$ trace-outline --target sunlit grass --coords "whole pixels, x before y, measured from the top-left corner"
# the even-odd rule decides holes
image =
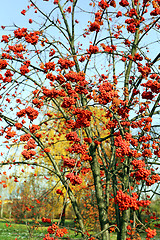
[[[17,237],[17,240],[26,239],[35,240],[39,239],[43,239],[43,238],[47,232],[47,227],[40,227],[37,229],[32,229],[31,226],[27,226],[26,224],[16,224],[12,222],[11,223],[8,221],[0,220],[0,239],[7,240],[15,240]]]
[[[0,219],[0,240],[16,240],[14,239],[20,240],[24,239],[33,240],[42,240],[45,236],[46,233],[47,235],[47,229],[49,225],[40,222],[39,226],[32,228],[33,222],[32,220],[29,220],[25,223],[14,223],[12,220],[11,222],[7,220],[3,219]],[[74,239],[82,239],[81,235],[79,234],[77,235],[74,231],[70,230],[68,230],[68,232],[69,238]],[[68,229],[69,227],[73,228],[73,221],[70,220],[66,220],[66,228]],[[28,226],[27,224],[28,222]]]
[[[0,219],[0,240],[16,240],[14,239],[21,240],[42,240],[45,236],[46,233],[47,235],[47,229],[49,225],[48,226],[40,222],[38,228],[32,228],[33,222],[32,220],[28,220],[27,222],[22,224],[18,223],[16,225],[13,221],[11,222],[10,222],[6,219]],[[79,233],[78,235],[72,230],[68,230],[68,235],[69,239],[83,239]],[[73,221],[71,220],[66,220],[66,225],[65,223],[67,230],[70,226],[70,228],[73,228]],[[111,233],[110,238],[110,240],[116,240],[116,235],[115,233]],[[157,232],[157,236],[154,238],[151,239],[155,240],[159,240],[160,238],[160,232]],[[141,234],[141,239],[144,240],[146,239],[146,234]],[[27,224],[28,221],[28,226]]]

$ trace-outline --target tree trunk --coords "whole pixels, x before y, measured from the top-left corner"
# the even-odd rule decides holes
[[[109,240],[109,231],[107,230],[109,226],[107,214],[106,209],[106,203],[105,198],[103,192],[102,184],[100,174],[100,166],[97,159],[96,154],[96,149],[93,144],[90,148],[90,154],[92,157],[92,161],[90,162],[91,168],[93,174],[95,189],[96,196],[98,208],[99,214],[99,218],[102,234],[102,240]]]
[[[126,210],[122,212],[121,224],[120,229],[120,233],[118,237],[117,236],[117,240],[126,240],[127,226],[128,222],[129,210]]]
[[[62,226],[66,225],[65,224],[65,219],[66,207],[66,203],[64,201],[63,211],[62,209],[62,214],[60,224]]]

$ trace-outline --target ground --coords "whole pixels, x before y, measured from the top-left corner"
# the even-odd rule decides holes
[[[26,223],[20,224],[16,224],[12,222],[11,223],[6,219],[0,219],[0,240],[26,240],[42,240],[45,235],[47,232],[47,226],[41,226],[41,225],[36,229],[31,228],[32,222],[31,220],[28,220],[28,227]],[[77,235],[72,231],[69,231],[69,238],[70,240],[77,239],[82,239],[80,235],[75,236]],[[70,221],[72,220],[67,220],[66,223],[67,226],[69,226],[73,227],[73,222]],[[154,239],[153,237],[152,240],[159,240],[160,238],[160,233],[159,231],[157,235]],[[111,235],[111,240],[116,240],[116,236],[113,232]],[[146,234],[144,235],[142,234],[141,236],[142,240],[145,240],[146,238]]]

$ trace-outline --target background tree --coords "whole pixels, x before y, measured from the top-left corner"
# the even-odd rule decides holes
[[[160,4],[159,0],[152,1],[138,0],[130,1],[124,0],[118,1],[87,1],[88,5],[76,0],[65,1],[61,0],[47,1],[43,4],[30,0],[28,7],[21,12],[24,16],[30,13],[33,17],[28,19],[32,28],[16,27],[10,34],[2,35],[2,41],[3,47],[0,62],[1,76],[1,111],[0,115],[2,123],[1,132],[3,144],[7,148],[2,154],[4,158],[2,164],[11,168],[17,164],[39,167],[59,181],[67,193],[66,199],[70,200],[82,234],[84,239],[91,238],[87,235],[85,226],[73,187],[83,183],[83,170],[89,166],[91,170],[94,187],[94,196],[98,213],[100,229],[93,236],[104,240],[109,239],[109,233],[111,226],[108,214],[110,206],[114,201],[115,217],[115,226],[118,240],[138,238],[136,226],[140,224],[149,239],[156,235],[156,230],[149,229],[147,222],[141,222],[138,218],[139,209],[147,207],[150,203],[148,192],[157,193],[160,177],[157,171],[158,159],[160,155],[159,142],[159,105],[160,93],[158,54],[150,54],[148,48],[157,49],[158,44]],[[50,228],[49,233],[58,235],[55,225]],[[19,162],[14,158],[19,151],[23,157]],[[49,137],[49,129],[54,129],[54,137]],[[56,148],[57,143],[62,150],[57,152]],[[153,192],[152,184],[156,184],[157,188]],[[37,15],[42,17],[39,25]],[[102,114],[96,115],[99,108]],[[68,146],[62,143],[67,142]]]

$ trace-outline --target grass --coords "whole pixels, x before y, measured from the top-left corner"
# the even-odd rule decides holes
[[[16,240],[14,239],[21,240],[26,240],[24,239],[31,240],[42,240],[48,232],[47,231],[49,224],[40,223],[39,227],[34,229],[32,228],[33,222],[32,220],[28,220],[28,225],[25,223],[16,223],[3,220],[5,219],[0,219],[0,240]],[[69,237],[72,239],[82,239],[80,234],[78,235],[76,235],[74,231],[69,230]],[[67,220],[66,221],[66,228],[69,227],[73,228],[73,221]]]
[[[41,227],[36,230],[37,229],[32,229],[31,227],[27,227],[27,225],[23,224],[16,224],[12,222],[11,224],[2,220],[0,220],[0,239],[7,240],[15,240],[17,237],[17,240],[27,239],[32,240],[43,239],[43,238],[47,232],[47,227]],[[6,227],[6,222],[9,225],[7,226]]]
[[[0,240],[16,240],[14,239],[21,240],[43,240],[44,237],[46,233],[47,235],[47,229],[49,225],[48,226],[45,224],[40,223],[39,227],[36,229],[31,228],[32,224],[33,226],[33,221],[31,220],[28,221],[28,227],[26,223],[20,224],[16,224],[13,222],[9,223],[9,221],[2,219],[0,219]],[[74,231],[69,230],[68,233],[69,239],[82,239],[81,235],[80,234],[76,236]],[[73,221],[69,220],[66,220],[66,227],[70,227],[73,228]],[[110,237],[110,240],[116,240],[116,236],[113,232]],[[154,239],[153,237],[152,240],[159,240],[160,238],[159,231]],[[141,235],[142,240],[144,240],[146,239],[146,235],[147,234]],[[7,222],[8,226],[6,224]]]

